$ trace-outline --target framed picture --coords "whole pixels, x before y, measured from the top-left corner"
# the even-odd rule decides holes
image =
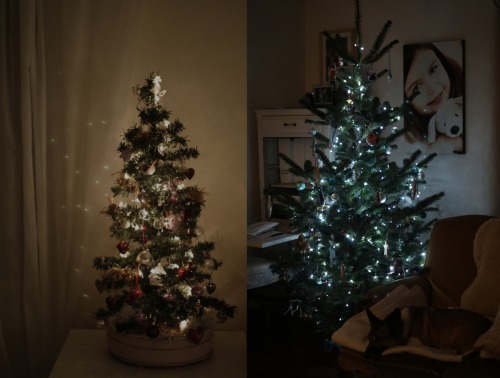
[[[465,153],[465,119],[464,40],[451,41],[409,44],[403,46],[404,98],[410,104],[404,115],[405,137],[407,142],[419,145],[423,152],[450,153]]]
[[[315,85],[313,88],[314,105],[324,105],[331,104],[333,100],[333,89],[332,85],[328,84],[323,84],[325,85]]]
[[[343,30],[335,30],[327,32],[331,37],[337,39],[333,41],[328,38],[322,32],[321,37],[321,83],[330,83],[335,74],[335,70],[343,63],[339,57],[335,52],[333,43],[340,43],[352,53],[354,49],[354,29],[345,29]]]

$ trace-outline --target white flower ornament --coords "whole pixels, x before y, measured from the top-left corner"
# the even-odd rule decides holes
[[[160,98],[164,96],[166,92],[166,90],[161,90],[161,84],[160,86],[161,81],[162,81],[160,76],[155,76],[153,80],[154,87],[153,88],[153,93],[155,97],[155,103],[157,103],[160,99]]]

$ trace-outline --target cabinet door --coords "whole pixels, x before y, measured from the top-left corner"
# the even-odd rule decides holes
[[[289,173],[287,164],[278,157],[279,153],[283,153],[303,168],[305,161],[310,160],[314,165],[313,150],[313,144],[314,140],[311,133],[312,129],[328,137],[332,134],[329,126],[317,125],[311,122],[320,119],[305,109],[280,109],[278,110],[257,110],[259,155],[259,167],[261,219],[265,220],[269,219],[270,208],[271,204],[264,194],[264,189],[272,186],[277,187],[288,188],[293,192],[297,179]]]

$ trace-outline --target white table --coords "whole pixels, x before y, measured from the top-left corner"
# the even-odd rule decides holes
[[[199,363],[187,366],[171,368],[148,368],[127,364],[118,360],[111,356],[107,348],[106,339],[106,334],[105,330],[80,329],[72,329],[68,336],[51,373],[50,378],[87,378],[91,377],[122,378],[166,377],[171,378],[218,378],[227,377],[242,378],[246,377],[246,339],[243,331],[216,331],[214,335],[214,348],[212,356]]]

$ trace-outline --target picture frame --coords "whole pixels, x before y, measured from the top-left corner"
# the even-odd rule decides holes
[[[403,91],[405,100],[410,104],[404,114],[405,139],[408,143],[417,144],[423,152],[445,154],[456,153],[461,154],[465,153],[465,75],[464,62],[465,48],[463,40],[444,41],[407,44],[403,46]]]
[[[321,72],[320,83],[330,83],[334,74],[333,70],[339,65],[339,58],[333,47],[333,42],[323,33],[321,33]],[[343,29],[339,30],[325,31],[333,38],[339,38],[339,42],[345,45],[348,51],[352,54],[354,50],[354,29]]]
[[[333,86],[330,84],[319,84],[313,86],[313,93],[314,103],[316,106],[327,105],[332,103],[333,99]]]

